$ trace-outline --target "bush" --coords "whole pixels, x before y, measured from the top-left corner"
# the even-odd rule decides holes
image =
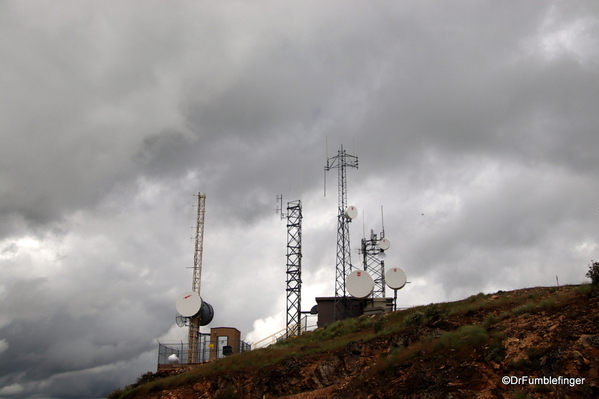
[[[425,314],[419,311],[414,311],[405,317],[404,322],[405,326],[418,326],[422,324],[425,318]]]
[[[482,327],[488,328],[492,325],[496,323],[497,319],[497,317],[492,313],[490,313],[484,320],[482,324],[484,326]]]
[[[512,312],[517,315],[529,313],[533,311],[536,307],[536,304],[532,303],[528,303],[514,309]]]
[[[589,269],[586,274],[586,277],[590,278],[591,280],[592,285],[599,285],[599,262],[594,262],[593,260],[591,265],[589,265]]]
[[[379,316],[374,323],[373,329],[375,334],[376,334],[380,333],[383,329],[385,324],[385,318],[381,316]]]
[[[438,349],[449,348],[454,349],[458,349],[465,346],[476,347],[481,347],[488,341],[489,336],[485,329],[479,326],[473,325],[461,326],[457,331],[449,332],[444,333],[440,338],[439,342],[434,346]]]
[[[428,318],[432,318],[438,316],[440,316],[442,312],[441,311],[440,306],[437,304],[429,304],[424,310],[424,315]]]

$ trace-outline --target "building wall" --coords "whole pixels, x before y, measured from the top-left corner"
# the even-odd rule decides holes
[[[231,346],[232,350],[232,354],[239,353],[241,344],[241,335],[240,331],[235,328],[229,327],[218,327],[216,328],[211,328],[210,333],[210,360],[212,360],[223,357],[222,349],[219,345],[218,341],[219,337],[227,337],[227,346]]]

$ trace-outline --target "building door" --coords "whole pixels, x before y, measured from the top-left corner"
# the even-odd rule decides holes
[[[221,358],[224,357],[223,351],[223,347],[228,345],[228,337],[226,336],[219,336],[217,340],[217,358]]]

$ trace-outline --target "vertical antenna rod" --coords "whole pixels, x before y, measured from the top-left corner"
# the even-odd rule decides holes
[[[337,320],[341,319],[346,311],[347,296],[345,280],[347,274],[352,271],[350,242],[349,233],[349,219],[345,216],[345,211],[347,207],[347,194],[346,167],[358,168],[358,158],[353,155],[348,155],[342,145],[337,155],[327,159],[327,163],[325,167],[325,172],[337,167],[338,171],[338,212],[337,235],[336,273],[335,282],[335,302],[334,319]]]
[[[200,296],[203,247],[205,208],[206,195],[198,193],[197,215],[196,226],[195,248],[194,255],[194,264],[192,282],[192,291],[196,292]],[[191,317],[190,321],[188,337],[189,346],[188,349],[188,363],[197,363],[199,334],[200,330],[200,315],[198,312],[198,315]]]

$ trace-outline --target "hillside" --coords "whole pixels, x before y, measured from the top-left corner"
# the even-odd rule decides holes
[[[111,393],[108,399],[277,398],[301,399],[316,398],[455,398],[599,398],[599,289],[588,285],[554,288],[533,288],[485,295],[481,293],[461,301],[423,306],[379,316],[349,319],[260,350],[243,353],[202,365],[190,371],[165,377],[151,372],[141,377],[139,383]],[[528,377],[529,381],[515,381],[519,377]],[[506,376],[510,379],[509,385],[501,382]]]

